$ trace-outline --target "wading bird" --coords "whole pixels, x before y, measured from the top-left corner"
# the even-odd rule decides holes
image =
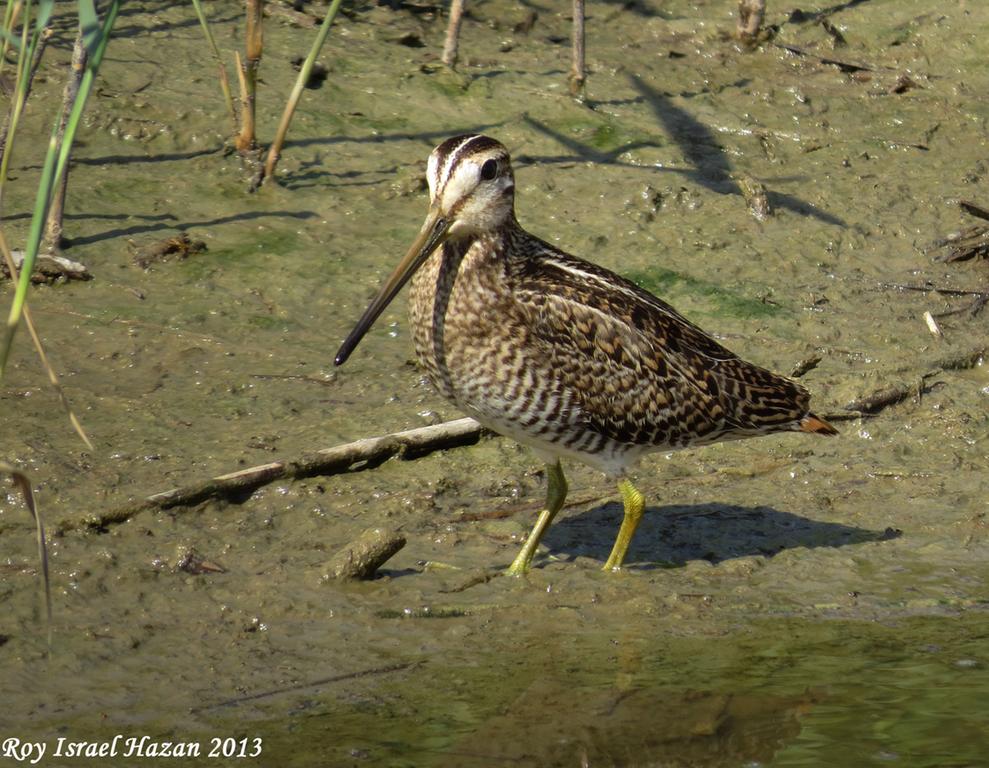
[[[514,177],[507,149],[496,140],[477,134],[447,139],[432,152],[426,166],[431,205],[419,235],[340,348],[334,363],[343,364],[381,313],[411,277],[411,323],[417,357],[441,395],[489,429],[528,445],[547,463],[547,502],[508,573],[522,575],[528,570],[543,534],[565,502],[567,486],[559,459],[577,459],[617,479],[625,515],[604,569],[620,569],[644,508],[644,499],[625,474],[645,454],[785,431],[836,434],[835,428],[809,411],[809,393],[798,384],[739,358],[659,298],[608,270],[571,256],[523,230],[514,211]]]

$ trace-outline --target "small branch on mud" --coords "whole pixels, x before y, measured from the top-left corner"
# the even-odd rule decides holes
[[[934,362],[930,370],[922,375],[915,384],[898,384],[885,387],[870,394],[853,400],[844,407],[849,413],[827,414],[827,420],[849,420],[855,418],[875,415],[885,408],[899,403],[914,395],[920,397],[931,390],[934,385],[928,385],[927,380],[945,371],[954,370],[965,370],[976,366],[983,360],[987,352],[986,347],[980,347],[961,354],[951,356]]]
[[[933,242],[924,251],[929,252],[943,248],[947,249],[946,253],[934,257],[935,262],[948,263],[968,260],[974,258],[986,258],[989,254],[989,226],[978,224],[950,234]],[[960,200],[957,205],[966,213],[984,221],[989,221],[989,209],[970,201]]]
[[[368,580],[373,578],[377,570],[389,559],[404,547],[406,543],[405,537],[395,531],[379,528],[373,528],[366,531],[338,552],[329,562],[326,579],[333,578],[343,580]]]
[[[408,460],[421,457],[438,450],[475,444],[486,431],[472,418],[461,419],[378,437],[368,438],[307,454],[295,460],[274,462],[215,477],[208,480],[159,493],[103,513],[61,521],[56,530],[62,532],[80,528],[103,529],[110,525],[123,523],[142,512],[162,510],[181,506],[190,507],[212,498],[240,499],[262,486],[280,479],[339,474],[372,468],[395,456]]]
[[[882,389],[870,394],[853,400],[845,406],[845,410],[872,415],[887,407],[901,402],[909,397],[923,386],[899,384]]]
[[[943,263],[950,263],[969,260],[975,258],[985,258],[989,253],[989,228],[983,225],[974,225],[935,241],[924,250],[928,252],[943,248],[947,249],[945,253],[935,256],[933,261]]]
[[[90,280],[93,276],[85,265],[71,260],[63,256],[54,254],[39,254],[36,258],[30,279],[32,284],[51,284],[73,280]],[[0,265],[0,280],[10,279],[15,282],[25,259],[24,251],[11,251],[7,249],[5,253],[4,260]],[[10,253],[10,258],[6,259],[6,253]]]
[[[888,283],[880,283],[879,288],[905,291],[924,292],[950,296],[988,296],[989,292],[982,290],[956,289],[942,288],[932,284],[916,285]]]
[[[929,283],[922,285],[914,285],[887,283],[880,283],[879,287],[885,289],[931,293],[947,296],[964,296],[973,297],[973,301],[963,307],[938,313],[925,313],[925,321],[933,334],[943,336],[943,332],[939,335],[931,326],[931,322],[940,329],[935,320],[959,314],[966,314],[971,318],[977,316],[989,301],[989,291],[981,290],[953,289],[939,287]],[[989,236],[986,240],[987,253],[989,253]],[[939,259],[945,261],[950,261],[950,258]],[[964,258],[970,258],[970,255]]]
[[[959,314],[967,314],[969,318],[973,318],[977,316],[989,301],[989,292],[978,296],[969,304],[961,308],[934,314],[934,317],[938,319]]]
[[[854,411],[832,411],[819,414],[823,419],[830,423],[833,422],[854,421],[860,419],[868,418],[877,414]]]

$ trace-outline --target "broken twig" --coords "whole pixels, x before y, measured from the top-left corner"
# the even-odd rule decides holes
[[[982,290],[958,289],[942,288],[929,283],[922,285],[917,285],[886,283],[881,283],[880,288],[890,289],[904,291],[923,292],[927,293],[932,292],[940,295],[955,296],[984,296],[989,295],[989,292]]]
[[[967,352],[941,359],[933,363],[927,372],[922,374],[918,382],[912,385],[900,384],[885,387],[870,394],[853,400],[845,406],[845,410],[855,414],[827,414],[828,420],[847,420],[856,416],[872,416],[885,408],[899,403],[914,395],[921,396],[930,391],[934,385],[928,385],[927,380],[945,371],[970,369],[981,363],[987,352],[986,347],[980,347]]]
[[[328,574],[337,579],[348,580],[367,580],[373,578],[377,570],[389,559],[404,547],[406,543],[405,537],[393,531],[380,528],[373,528],[366,531],[336,554],[329,563]]]
[[[859,398],[854,399],[845,406],[845,410],[868,414],[874,414],[887,407],[901,402],[917,391],[917,387],[901,384],[888,387]]]
[[[155,511],[184,506],[189,507],[213,498],[240,499],[262,486],[280,479],[339,474],[373,467],[394,456],[406,459],[418,458],[434,451],[476,443],[484,432],[483,428],[471,417],[378,437],[368,438],[315,452],[291,461],[279,461],[261,465],[149,496],[110,511],[62,521],[57,528],[62,532],[79,528],[103,529],[110,525],[123,523],[143,511]]]

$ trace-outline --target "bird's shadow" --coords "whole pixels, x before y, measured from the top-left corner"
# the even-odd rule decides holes
[[[647,508],[630,547],[625,564],[640,569],[684,566],[688,561],[705,560],[714,564],[731,559],[750,556],[771,557],[786,549],[799,548],[836,547],[898,538],[902,532],[892,529],[877,531],[836,523],[818,521],[765,506],[746,507],[715,503],[676,505]],[[543,543],[557,557],[574,558],[582,556],[604,561],[608,556],[622,520],[623,513],[621,504],[610,503],[559,520],[544,534]]]
[[[516,165],[521,168],[528,164],[571,163],[576,160],[625,167],[632,171],[651,174],[662,173],[679,175],[716,194],[743,196],[725,147],[721,143],[714,130],[677,105],[671,96],[654,87],[637,75],[629,75],[629,82],[638,94],[630,103],[645,103],[652,111],[665,139],[633,141],[608,150],[601,150],[580,141],[526,114],[521,117],[527,125],[563,146],[570,154],[536,157],[521,155],[516,157]],[[845,226],[844,220],[794,195],[768,189],[765,194],[772,207],[784,209],[801,216],[814,218],[828,224]],[[649,147],[657,148],[668,142],[675,144],[682,153],[685,161],[682,166],[659,167],[629,163],[621,158],[625,153]],[[734,84],[741,88],[748,82],[740,79]]]

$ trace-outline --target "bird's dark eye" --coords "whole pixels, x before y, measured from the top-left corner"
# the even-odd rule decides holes
[[[498,170],[497,160],[489,159],[482,165],[480,174],[481,180],[491,180],[496,177]]]

